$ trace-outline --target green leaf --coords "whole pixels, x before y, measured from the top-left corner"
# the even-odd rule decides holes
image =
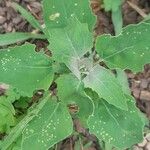
[[[104,4],[104,7],[106,11],[111,11],[112,17],[112,21],[114,26],[115,32],[116,35],[120,34],[122,30],[123,21],[122,18],[122,9],[121,5],[123,1],[124,0],[114,0],[116,1],[112,0],[103,0]]]
[[[11,87],[6,85],[4,85],[8,87],[7,88],[4,94],[5,95],[0,96],[0,121],[1,119],[0,124],[0,132],[3,133],[8,133],[10,131],[11,127],[15,126],[16,122],[15,113],[16,113],[14,107],[12,103],[16,100],[20,98],[20,94],[18,94],[16,90]]]
[[[32,107],[26,116],[13,128],[12,129],[2,142],[0,144],[0,149],[3,150],[7,150],[13,143],[17,141],[17,140],[21,135],[24,129],[25,129],[29,122],[33,120],[38,114],[42,109],[44,107],[48,100],[51,100],[51,96],[50,96],[49,92],[46,92],[43,97],[42,97],[40,101],[36,106]]]
[[[55,101],[51,100],[49,100],[43,108],[38,114],[28,125],[25,129],[23,133],[22,142],[22,150],[26,150],[31,149],[35,150],[38,149],[42,150],[46,150],[53,146],[55,144],[72,134],[73,128],[72,120],[68,111],[66,107],[60,103],[56,103]]]
[[[128,111],[125,111],[118,109],[115,107],[109,104],[104,100],[101,99],[98,101],[93,114],[89,119],[88,123],[90,130],[90,132],[94,134],[101,140],[101,139],[107,143],[111,144],[116,147],[121,149],[125,149],[132,146],[132,145],[142,141],[143,137],[143,133],[142,133],[144,126],[139,115],[138,116],[138,111],[134,103],[134,99],[133,101],[132,97],[128,97]]]
[[[54,72],[58,74],[70,73],[70,71],[67,66],[63,63],[59,63],[55,61],[54,61],[52,65]]]
[[[12,48],[0,51],[0,81],[1,83],[5,83],[10,85],[14,88],[18,89],[18,90],[22,96],[24,96],[31,97],[34,91],[40,89],[42,89],[47,90],[53,79],[53,73],[51,65],[51,61],[49,57],[42,52],[37,53],[34,49],[35,49],[35,46],[30,44],[25,44],[25,45]]]
[[[118,11],[114,11],[110,12],[112,13],[112,21],[114,26],[115,34],[115,35],[119,35],[121,33],[123,25],[122,12],[122,8],[120,7],[116,10]]]
[[[43,29],[39,23],[35,18],[35,17],[32,16],[31,13],[30,13],[25,9],[21,6],[16,3],[13,2],[12,4],[13,8],[21,13],[21,14],[33,27],[42,31]]]
[[[122,87],[123,92],[127,95],[131,95],[131,92],[129,86],[128,79],[126,74],[123,70],[119,69],[116,69],[116,73],[117,73],[116,77]]]
[[[29,107],[29,103],[30,103],[32,99],[27,97],[22,97],[14,103],[14,107],[20,109],[27,109]]]
[[[5,96],[6,96],[8,101],[11,103],[13,103],[20,98],[21,95],[20,95],[19,91],[16,91],[18,90],[10,86],[8,86],[8,88],[5,92]]]
[[[18,138],[7,150],[21,150],[21,145],[22,137],[21,136],[19,137]]]
[[[123,29],[123,32],[118,36],[105,35],[101,36],[97,39],[96,45],[96,49],[101,58],[101,60],[105,62],[106,63],[108,67],[113,68],[130,69],[135,72],[138,72],[142,70],[143,69],[143,65],[150,62],[150,44],[149,40],[150,30],[150,24],[145,23],[141,23],[137,25],[130,25]]]
[[[94,91],[98,93],[99,97],[104,99],[109,103],[121,109],[126,110],[127,110],[126,97],[125,97],[123,92],[119,83],[113,74],[108,70],[98,65],[91,69],[89,73],[86,77],[85,77],[83,81],[85,85],[85,87],[90,88]]]
[[[13,106],[9,101],[6,96],[0,96],[0,121],[1,119],[0,124],[0,133],[7,132],[10,130],[10,127],[15,125],[15,119],[14,114],[15,116],[15,111]]]
[[[70,20],[69,18],[69,23],[67,27],[63,29],[53,29],[50,35],[49,42],[50,42],[49,49],[51,49],[55,60],[61,63],[65,63],[68,68],[80,79],[80,60],[83,55],[89,51],[90,51],[93,45],[93,37],[91,33],[88,30],[87,24],[82,24],[75,18],[71,18]]]
[[[112,0],[103,0],[104,2],[104,7],[106,11],[117,11],[118,9],[121,5],[123,1],[124,0],[114,0],[116,1]]]
[[[85,95],[84,90],[83,83],[77,79],[74,75],[70,74],[65,74],[67,75],[63,75],[57,79],[56,84],[57,82],[58,96],[62,102],[63,101],[66,105],[70,104],[74,104],[78,105],[79,109],[78,115],[80,119],[82,119],[84,122],[87,121],[88,117],[92,114],[93,110],[93,104],[90,98]]]
[[[94,26],[96,19],[92,13],[89,4],[89,0],[72,0],[68,1],[64,0],[43,0],[43,4],[44,18],[46,26],[46,27],[48,30],[54,28],[61,28],[67,26],[69,22],[68,18],[75,16],[76,16],[78,20],[82,23],[87,23],[90,30],[92,30]]]
[[[12,44],[23,41],[33,38],[34,39],[44,39],[46,38],[45,35],[40,34],[26,33],[19,32],[16,32],[12,33],[0,34],[0,46],[3,46]]]

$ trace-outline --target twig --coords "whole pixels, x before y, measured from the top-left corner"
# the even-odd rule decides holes
[[[33,12],[31,7],[29,6],[31,5],[27,5],[27,7],[31,13],[36,19],[40,20],[39,16],[35,13]]]
[[[70,139],[70,150],[73,150],[72,145],[73,145],[71,136],[69,139]]]
[[[143,11],[143,10],[133,3],[132,3],[128,1],[126,2],[138,13],[144,18],[148,17],[146,16],[148,15],[144,12]]]

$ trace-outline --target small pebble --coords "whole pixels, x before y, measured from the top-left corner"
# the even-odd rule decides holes
[[[140,86],[142,89],[146,89],[148,86],[148,81],[146,79],[142,79],[141,82]]]
[[[12,20],[15,25],[16,23],[16,25],[20,23],[22,21],[21,17],[15,17],[17,18],[13,18],[13,20]]]
[[[143,100],[150,101],[150,92],[148,91],[141,91],[140,95],[140,99]]]
[[[150,133],[148,133],[145,138],[146,138],[149,143],[150,141]]]
[[[137,146],[133,146],[133,150],[142,150],[144,149]]]
[[[3,24],[6,20],[6,18],[2,16],[0,16],[0,24]]]
[[[150,142],[146,144],[145,149],[146,150],[150,150]]]
[[[144,137],[144,140],[140,143],[138,143],[138,146],[143,148],[147,143],[147,141]]]

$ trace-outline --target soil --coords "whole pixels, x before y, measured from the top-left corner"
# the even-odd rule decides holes
[[[4,34],[5,33],[18,31],[23,32],[31,32],[34,30],[28,22],[22,18],[20,14],[15,11],[10,5],[11,2],[17,2],[33,14],[41,23],[43,22],[42,17],[42,11],[41,0],[4,0],[0,1],[0,34]],[[144,68],[144,71],[140,73],[136,74],[134,74],[130,71],[126,71],[127,75],[128,75],[129,83],[132,93],[136,100],[137,105],[143,113],[145,113],[148,118],[150,119],[150,64],[146,64]],[[135,24],[143,20],[143,16],[140,14],[149,14],[150,12],[150,0],[130,0],[130,2],[136,7],[134,8],[125,1],[122,7],[123,17],[123,25],[125,26],[131,24]],[[92,2],[92,6],[93,10],[97,16],[97,24],[95,30],[98,35],[105,33],[107,33],[114,34],[114,30],[113,25],[111,20],[111,16],[110,12],[105,12],[101,3],[97,1],[99,0],[91,0]],[[100,146],[98,144],[97,140],[94,136],[90,135],[86,129],[82,128],[78,120],[75,120],[75,126],[79,133],[83,134],[85,138],[84,138],[83,142],[86,143],[92,140],[92,144],[90,148],[86,149],[87,150],[100,150]],[[59,144],[58,147],[59,150],[71,150],[74,145],[76,140],[77,140],[77,137],[70,137]],[[150,135],[145,135],[147,136],[143,142],[134,146],[134,149],[139,150],[143,149],[148,150],[150,150]],[[44,46],[46,42],[41,42],[39,41],[35,43],[37,43],[38,47],[43,47],[43,44]],[[136,8],[140,8],[137,10]],[[0,93],[1,95],[1,91],[0,89]],[[150,125],[148,128],[150,129]]]

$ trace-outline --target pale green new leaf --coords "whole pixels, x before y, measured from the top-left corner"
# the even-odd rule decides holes
[[[143,132],[144,125],[138,113],[138,111],[134,103],[134,101],[132,97],[128,97],[128,111],[125,111],[118,109],[115,107],[107,103],[105,100],[101,99],[99,101],[95,107],[95,109],[93,115],[89,118],[88,122],[89,128],[91,133],[95,134],[98,138],[99,139],[105,141],[105,142],[114,146],[121,149],[125,149],[130,147],[134,144],[142,141],[143,137]]]
[[[90,30],[92,30],[94,26],[96,17],[92,14],[90,7],[90,3],[89,0],[68,0],[70,1],[62,0],[43,0],[43,4],[44,18],[47,30],[54,28],[61,28],[66,26],[67,24],[68,26],[69,20],[67,20],[71,17],[76,16],[81,23],[87,23]]]
[[[32,16],[30,12],[29,12],[21,6],[16,3],[13,2],[12,4],[13,8],[20,12],[21,14],[33,27],[42,31],[43,30],[40,24],[35,18],[36,17]]]
[[[85,87],[90,88],[94,91],[98,93],[99,97],[104,99],[109,103],[121,109],[126,110],[127,110],[126,97],[124,96],[124,92],[123,92],[120,84],[113,74],[108,70],[98,65],[96,66],[90,70],[89,74],[85,77],[83,81],[85,85]]]
[[[14,88],[18,89],[18,90],[22,96],[26,96],[31,97],[34,91],[40,89],[42,89],[47,90],[53,79],[53,73],[51,65],[51,61],[49,57],[42,52],[37,53],[36,51],[35,53],[35,46],[30,44],[25,44],[25,45],[12,48],[5,49],[0,51],[0,83],[5,83],[10,85]]]
[[[96,44],[96,49],[101,58],[101,60],[105,62],[106,63],[108,67],[113,68],[130,69],[135,72],[138,72],[142,70],[145,63],[150,63],[150,44],[149,40],[150,30],[150,24],[144,23],[139,23],[141,24],[133,25],[129,25],[128,27],[124,28],[122,33],[121,34],[117,36],[105,35],[98,37]]]
[[[121,4],[122,4],[123,0],[103,0],[104,2],[104,7],[106,11],[117,11]]]
[[[12,33],[0,34],[0,46],[3,46],[12,44],[23,41],[30,39],[33,39],[31,38],[36,39],[46,39],[45,35],[40,34],[26,33],[19,32],[16,32]]]
[[[30,149],[37,150],[47,150],[55,144],[72,134],[73,128],[72,120],[70,115],[66,107],[67,106],[62,105],[62,103],[58,103],[54,101],[52,99],[48,101],[47,102],[43,108],[38,114],[28,125],[23,132],[22,141],[22,146],[21,150],[26,150]]]
[[[124,0],[103,0],[104,4],[104,7],[106,11],[111,11],[112,21],[114,26],[115,34],[117,35],[121,33],[122,29],[123,22],[122,17],[122,9],[121,5],[123,1]]]
[[[114,11],[111,12],[112,16],[111,14],[112,18],[112,21],[114,26],[115,34],[115,35],[119,35],[121,33],[123,25],[122,9],[123,8],[119,7],[118,10]]]
[[[77,18],[71,18],[70,17],[68,26],[65,28],[59,29],[55,29],[51,30],[49,41],[50,42],[49,49],[52,50],[53,55],[55,60],[61,63],[65,63],[68,68],[79,78],[80,78],[80,62],[81,56],[82,58],[84,54],[90,51],[93,45],[93,38],[92,33],[90,33],[88,29],[87,24],[81,24],[78,20]]]
[[[76,78],[73,74],[65,74],[67,75],[63,75],[57,79],[56,83],[57,83],[58,96],[60,100],[64,102],[67,105],[71,104],[75,104],[78,105],[79,109],[78,115],[80,119],[84,120],[82,121],[87,121],[88,117],[92,114],[93,110],[93,104],[90,98],[85,95],[84,90],[83,83]],[[64,87],[65,85],[65,89]]]

